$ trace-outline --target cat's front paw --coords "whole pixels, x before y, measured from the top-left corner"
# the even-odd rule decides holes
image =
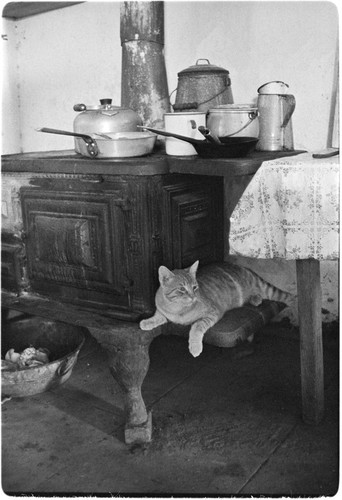
[[[144,319],[146,320],[141,320],[139,324],[140,329],[145,330],[152,330],[154,327],[154,322],[153,322],[148,319]]]
[[[189,350],[193,357],[198,357],[201,353],[203,349],[203,346],[202,342],[197,342],[189,341]]]

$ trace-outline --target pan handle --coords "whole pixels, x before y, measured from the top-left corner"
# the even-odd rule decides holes
[[[214,144],[222,144],[218,137],[207,128],[203,126],[199,126],[198,129],[198,130],[207,140],[208,141]]]
[[[197,139],[188,137],[173,133],[158,129],[155,129],[150,127],[144,126],[140,126],[138,125],[137,127],[142,129],[149,130],[149,131],[162,136],[175,138],[181,140],[182,140],[191,144],[201,144],[205,141]]]
[[[95,139],[94,139],[90,136],[86,134],[83,134],[56,129],[44,127],[43,128],[39,128],[35,130],[37,131],[47,133],[62,135],[72,136],[82,138],[86,144],[87,150],[90,157],[95,157],[97,156],[99,152],[97,144]]]

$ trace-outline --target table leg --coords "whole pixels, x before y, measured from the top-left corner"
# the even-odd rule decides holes
[[[302,396],[302,406],[303,420],[307,423],[317,424],[322,420],[324,412],[324,377],[322,335],[321,298],[320,267],[320,262],[315,259],[296,260],[298,303],[300,338],[301,374]]]
[[[140,330],[138,324],[132,323],[122,322],[122,327],[116,326],[108,329],[88,328],[90,332],[106,350],[108,354],[110,371],[117,382],[120,386],[123,392],[126,416],[125,431],[125,441],[127,444],[140,443],[145,443],[151,441],[152,435],[152,420],[151,413],[147,412],[142,396],[141,389],[143,381],[147,373],[149,366],[149,348],[150,344],[155,337],[161,333],[161,329],[157,329],[150,331],[144,331]]]

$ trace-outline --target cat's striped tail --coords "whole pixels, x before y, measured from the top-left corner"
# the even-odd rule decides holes
[[[275,286],[260,278],[259,279],[259,285],[261,293],[263,299],[267,299],[270,300],[284,303],[289,306],[293,306],[296,300],[296,296],[288,292],[282,290]]]

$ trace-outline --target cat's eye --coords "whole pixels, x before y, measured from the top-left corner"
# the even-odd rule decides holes
[[[198,289],[198,285],[196,284],[194,285],[193,285],[192,289],[193,287],[193,291],[199,290]]]

